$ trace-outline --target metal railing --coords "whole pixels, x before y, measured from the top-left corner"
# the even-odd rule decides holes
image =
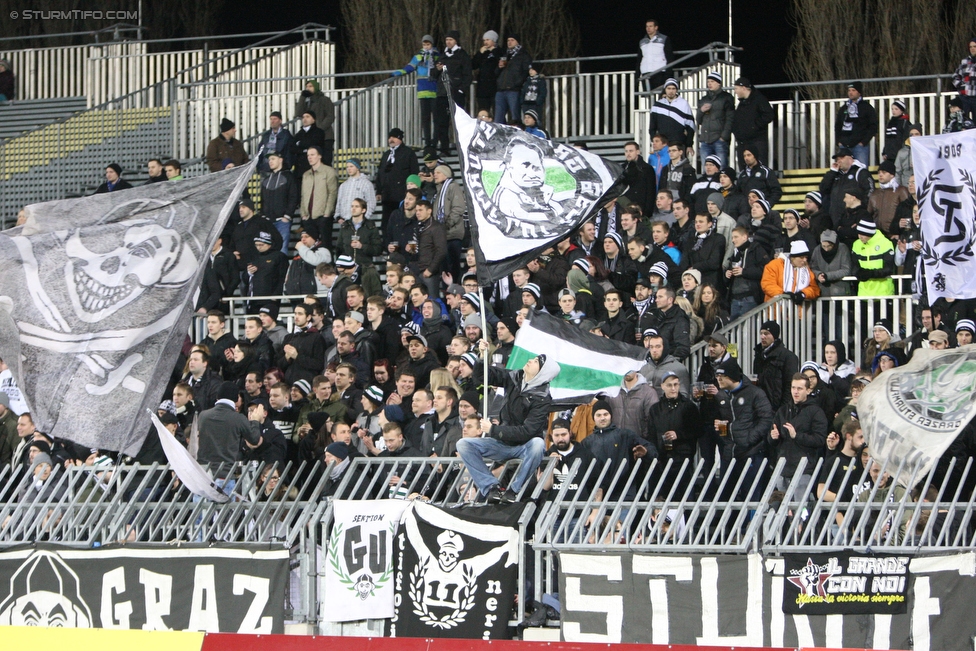
[[[914,316],[919,307],[910,293],[883,297],[862,297],[856,296],[826,297],[804,302],[802,306],[795,305],[789,297],[779,296],[750,310],[735,321],[719,330],[728,340],[745,375],[754,375],[754,351],[759,342],[761,324],[770,319],[780,324],[782,345],[796,354],[801,364],[806,361],[823,361],[823,348],[828,341],[837,340],[845,344],[850,359],[858,366],[864,338],[870,335],[874,323],[883,318],[890,319],[895,329],[896,340],[902,338],[899,333],[910,334],[914,329]],[[692,346],[691,352],[685,363],[691,373],[695,375],[708,354],[706,342],[700,342]],[[895,276],[899,283],[910,282],[910,276]]]
[[[828,167],[836,150],[835,133],[836,119],[847,98],[800,100],[800,90],[795,90],[793,99],[770,102],[776,113],[776,119],[769,129],[770,147],[770,166],[776,169],[800,169]],[[879,165],[884,144],[886,123],[894,100],[902,100],[906,105],[906,113],[911,117],[911,121],[921,123],[923,134],[928,135],[940,133],[945,121],[949,101],[952,97],[951,87],[947,93],[942,81],[952,75],[932,75],[872,80],[865,80],[891,83],[903,80],[932,81],[936,89],[931,93],[900,94],[873,96],[864,98],[878,112],[878,130],[871,143],[869,165]],[[809,85],[827,85],[839,82],[817,82]]]
[[[106,56],[137,56],[146,54],[146,45],[137,41],[122,41],[116,42],[59,47],[0,50],[0,58],[8,60],[15,75],[16,100],[42,99],[85,96],[89,93],[89,61],[95,57]]]
[[[243,66],[273,66],[277,57],[289,58],[293,52],[302,51],[303,43],[315,43],[304,49],[321,50],[317,59],[333,65],[334,45],[317,39],[292,45],[270,47],[274,41],[298,36],[312,39],[331,28],[313,24],[307,24],[275,35],[252,45],[228,52],[179,71],[171,77],[109,101],[73,116],[33,130],[0,145],[0,214],[0,224],[12,221],[18,210],[26,204],[78,195],[91,190],[102,181],[105,165],[115,161],[126,170],[141,169],[150,158],[169,158],[177,126],[171,118],[170,106],[177,96],[179,84],[205,80],[214,75],[232,75]],[[297,57],[298,62],[310,60],[303,55]],[[219,116],[211,125],[213,130],[219,122]],[[205,146],[191,156],[200,156]]]
[[[830,167],[832,154],[836,151],[835,132],[836,119],[846,99],[842,97],[827,99],[802,99],[803,87],[843,85],[852,79],[798,84],[756,84],[758,90],[788,88],[793,91],[793,99],[770,101],[777,116],[768,127],[769,161],[765,161],[771,168],[781,170],[819,168]],[[871,144],[869,164],[876,165],[880,162],[887,120],[894,100],[900,100],[906,103],[906,112],[913,122],[919,122],[925,135],[940,133],[945,121],[948,104],[954,92],[943,81],[952,77],[947,74],[868,79],[860,80],[866,83],[893,83],[905,81],[931,81],[934,88],[933,92],[925,93],[878,95],[864,98],[877,111],[879,119],[878,130]],[[645,102],[635,109],[634,127],[638,142],[646,147],[650,138],[648,131],[650,106]],[[695,109],[698,98],[705,92],[704,79],[688,77],[680,79],[681,93]],[[724,89],[731,92],[732,88],[727,85]],[[734,136],[730,145],[735,148]],[[731,79],[723,73],[723,79]]]
[[[207,42],[256,38],[279,37],[283,32],[264,32],[169,39],[140,39],[145,27],[120,24],[93,31],[1,38],[0,42],[13,44],[26,41],[91,38],[95,43],[50,47],[1,49],[0,58],[10,61],[17,85],[17,99],[52,99],[74,96],[87,96],[91,108],[168,79],[181,71],[200,65],[210,65],[217,72],[236,66],[250,58],[262,56],[267,53],[255,52],[246,55],[248,48],[211,49]],[[304,40],[321,39],[331,44],[333,27],[309,23],[285,34],[297,34]],[[148,44],[178,44],[203,42],[202,48],[165,52],[148,52]],[[272,51],[284,46],[274,46],[266,49]]]
[[[844,471],[838,461],[801,459],[792,475],[784,474],[785,460],[723,460],[719,453],[713,465],[698,459],[656,459],[620,466],[598,460],[583,468],[578,460],[564,477],[556,474],[556,460],[548,457],[517,497],[527,505],[519,522],[520,545],[518,622],[524,620],[527,587],[532,586],[536,602],[546,593],[557,593],[557,553],[622,549],[656,553],[762,553],[819,552],[846,548],[860,551],[881,548],[892,553],[967,550],[976,542],[971,525],[976,504],[963,490],[973,469],[972,459],[951,461],[943,475],[952,479],[936,482],[936,467],[923,475],[917,466],[890,467],[867,462],[863,471]],[[333,500],[422,499],[447,508],[480,500],[460,459],[415,457],[357,458],[335,479],[326,465],[277,468],[257,463],[212,469],[235,480],[231,501],[221,504],[195,498],[177,481],[167,465],[141,465],[58,467],[41,482],[22,467],[16,476],[7,465],[0,472],[0,549],[48,539],[75,548],[131,542],[162,546],[192,542],[264,543],[288,548],[299,571],[289,618],[316,624],[326,599],[319,587],[326,570],[320,550],[328,542],[333,523]],[[892,485],[889,476],[904,476],[915,494]],[[514,460],[495,469],[501,478],[514,471],[520,461]],[[816,486],[839,487],[836,501]]]
[[[923,475],[917,466],[902,464],[895,468],[869,460],[861,467],[843,470],[840,458],[826,459],[821,456],[813,462],[803,457],[792,474],[784,474],[785,462],[764,459],[755,473],[750,473],[748,460],[740,472],[734,460],[724,468],[685,461],[679,466],[656,459],[647,468],[638,463],[628,473],[617,467],[615,474],[598,460],[583,468],[577,460],[559,488],[540,508],[534,532],[534,599],[540,603],[544,594],[558,594],[558,552],[599,552],[619,549],[658,554],[715,554],[761,552],[767,556],[789,553],[819,553],[843,549],[865,552],[881,549],[887,553],[970,551],[975,542],[972,524],[976,502],[962,491],[973,469],[973,459],[951,461],[945,474],[953,480],[935,484],[936,468]],[[604,484],[609,472],[615,481],[634,488],[627,496],[609,499],[584,488],[570,492],[570,485],[595,487]],[[907,477],[908,490],[891,481],[897,474]],[[839,488],[841,495],[829,495],[828,487]]]

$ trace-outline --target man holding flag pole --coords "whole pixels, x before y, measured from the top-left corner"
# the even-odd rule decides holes
[[[529,135],[517,128],[473,119],[460,106],[452,105],[453,121],[467,202],[472,241],[474,246],[480,287],[490,286],[535,258],[541,252],[567,237],[595,214],[602,205],[626,191],[621,167],[592,153]],[[485,378],[488,385],[488,359],[484,363]],[[483,332],[488,332],[483,310]],[[479,295],[484,306],[483,290],[479,289]],[[487,414],[487,401],[483,413]]]
[[[483,286],[489,287],[575,231],[604,204],[625,192],[621,167],[588,152],[532,136],[516,128],[472,119],[460,106],[452,105],[453,121],[466,194],[471,235],[476,257],[480,300],[484,304]],[[514,501],[518,491],[538,465],[544,452],[543,440],[551,404],[550,382],[559,376],[559,364],[540,350],[529,359],[520,358],[521,370],[489,369],[487,355],[484,360],[485,386],[494,385],[505,389],[505,403],[498,423],[483,420],[483,434],[492,438],[463,439],[457,447],[483,496],[492,501]],[[485,468],[483,458],[503,460],[519,457],[523,462],[513,483],[503,494],[496,479]],[[482,332],[488,331],[482,310]],[[486,393],[483,414],[488,414]]]

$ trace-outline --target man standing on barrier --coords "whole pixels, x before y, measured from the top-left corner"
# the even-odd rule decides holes
[[[544,439],[551,405],[550,382],[558,375],[560,368],[556,362],[547,360],[544,354],[528,360],[522,370],[510,370],[488,367],[488,385],[504,388],[505,400],[497,419],[482,418],[482,438],[463,438],[456,443],[457,451],[478,488],[480,497],[491,503],[514,503],[524,484],[538,468],[545,450]],[[497,478],[486,468],[485,460],[504,462],[512,459],[520,459],[521,463],[513,481],[503,492]],[[481,339],[479,346],[482,355],[486,354],[490,343]]]

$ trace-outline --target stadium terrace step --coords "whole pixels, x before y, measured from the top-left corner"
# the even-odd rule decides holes
[[[776,204],[776,209],[781,211],[792,208],[802,212],[804,208],[804,201],[806,193],[818,190],[821,180],[830,168],[803,169],[787,170],[783,172],[780,181],[783,192],[782,199]],[[868,168],[876,184],[877,182],[877,165]]]
[[[82,111],[87,108],[87,99],[82,96],[56,99],[17,100],[0,104],[0,142],[15,138],[25,133],[49,124],[60,121]]]

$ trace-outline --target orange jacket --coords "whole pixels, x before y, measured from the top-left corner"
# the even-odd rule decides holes
[[[761,284],[767,302],[784,293],[796,293],[796,288],[783,288],[785,265],[789,263],[781,257],[769,262],[764,269]],[[820,297],[820,290],[812,270],[810,270],[810,285],[801,291],[809,301]]]

